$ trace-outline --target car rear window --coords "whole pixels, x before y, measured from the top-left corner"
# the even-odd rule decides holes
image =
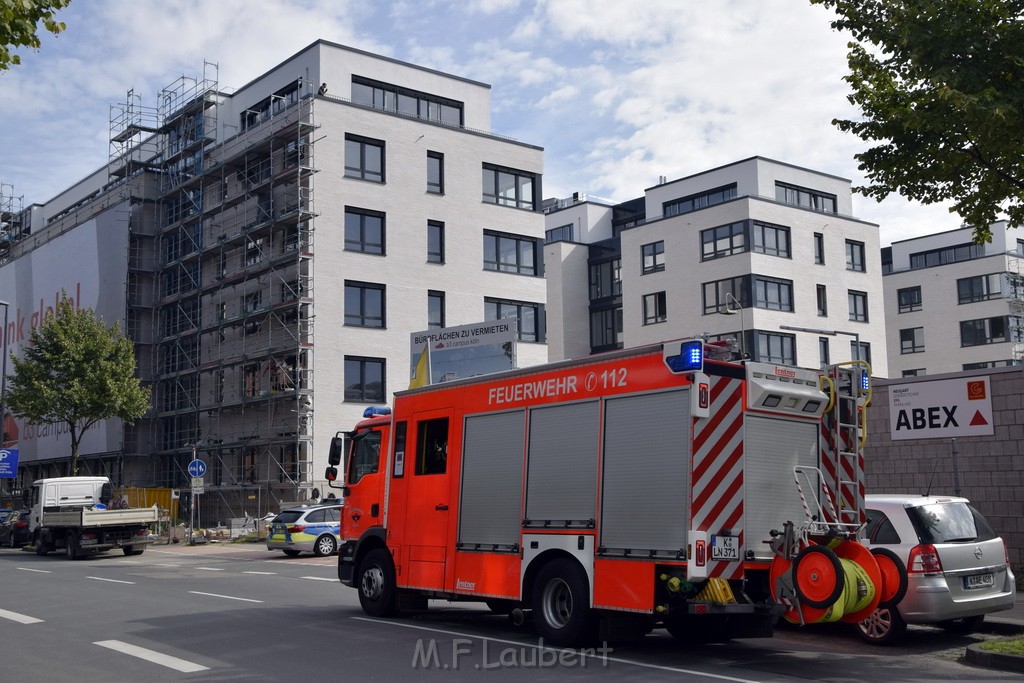
[[[296,522],[300,517],[303,511],[284,511],[274,518],[273,523],[290,524]]]
[[[996,537],[995,532],[981,513],[968,504],[956,502],[926,505],[907,509],[909,516],[922,542],[933,544],[939,543],[976,542],[990,540]]]

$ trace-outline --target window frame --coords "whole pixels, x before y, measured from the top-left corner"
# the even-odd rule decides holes
[[[776,180],[776,200],[784,204],[822,213],[838,214],[838,206],[837,195]]]
[[[920,285],[901,288],[897,289],[897,298],[898,314],[920,311],[923,307],[922,289]]]
[[[975,275],[957,279],[956,283],[957,287],[958,303],[960,305],[980,302],[1003,298],[1002,285],[1002,273],[987,273],[989,274]],[[970,289],[965,296],[965,286]],[[993,278],[995,287],[993,289]]]
[[[719,187],[685,196],[680,198],[663,202],[662,209],[662,214],[664,218],[685,214],[727,202],[737,197],[737,183],[731,183]]]
[[[539,174],[497,165],[484,162],[482,166],[482,186],[483,190],[482,201],[489,204],[534,211],[537,204],[537,196],[539,189]],[[509,197],[508,190],[502,190],[501,180],[504,175],[511,178],[512,197]]]
[[[861,322],[866,323],[870,322],[868,302],[868,293],[860,290],[848,290],[849,320],[855,322]]]
[[[545,231],[545,244],[549,244],[561,241],[574,242],[574,224],[570,223],[565,225],[560,226]]]
[[[346,205],[344,213],[344,239],[343,243],[344,251],[382,256],[386,256],[386,214],[383,212]],[[379,243],[370,241],[367,236],[369,219],[379,220]],[[350,218],[358,218],[358,239],[350,239]]]
[[[387,394],[386,369],[386,358],[371,357],[350,355],[345,355],[343,359],[343,372],[344,376],[343,393],[343,402],[370,403],[384,403]],[[369,393],[366,386],[371,383],[367,381],[366,369],[371,364],[379,366],[381,391],[379,395]],[[349,373],[350,363],[354,363],[358,368],[360,393],[358,397],[350,396],[350,390]]]
[[[356,327],[372,329],[386,329],[386,284],[349,280],[344,280],[344,310],[343,314],[344,326],[349,327]],[[368,292],[379,292],[379,316],[368,314],[367,309],[369,303],[366,296]],[[357,312],[349,312],[349,289],[357,290],[359,295]],[[379,320],[379,324],[367,324],[370,322]]]
[[[864,242],[848,239],[845,240],[846,252],[846,270],[854,272],[866,272],[866,254]]]
[[[925,351],[924,330],[923,326],[909,328],[904,328],[899,330],[900,338],[900,351],[901,355],[905,355],[917,353],[922,353]]]
[[[641,274],[644,275],[665,271],[664,254],[664,240],[659,240],[641,246],[641,263],[642,269]]]
[[[544,304],[497,297],[484,297],[484,304],[485,308],[484,315],[485,321],[491,321],[511,318],[517,320],[517,340],[530,343],[544,343],[546,338],[545,311]],[[524,318],[522,313],[527,310],[532,310],[533,330],[528,330],[523,324]],[[515,315],[502,314],[504,309],[515,309]]]
[[[444,264],[446,255],[445,252],[445,222],[433,220],[427,220],[427,263]],[[432,231],[437,231],[436,236],[437,248],[435,249],[432,245],[435,236]]]
[[[427,150],[427,194],[445,195],[444,154],[439,152]],[[437,181],[431,180],[435,172],[434,164],[436,164],[436,169]]]
[[[386,180],[386,148],[385,141],[346,132],[345,139],[343,172],[345,177],[384,184]],[[375,148],[379,156],[379,171],[368,169],[367,160],[367,148]],[[358,159],[350,159],[350,143],[357,146]],[[359,165],[349,165],[353,161]]]
[[[784,258],[792,258],[791,231],[789,227],[758,220],[750,220],[751,244],[751,252]],[[775,247],[771,248],[766,245],[766,237],[769,233],[775,235]],[[785,247],[779,246],[781,236],[784,236]]]
[[[667,322],[667,296],[665,291],[659,291],[642,295],[642,324],[645,326]]]
[[[444,291],[436,290],[427,290],[427,329],[441,329],[445,327],[446,305],[446,296]],[[433,319],[433,310],[432,306],[435,302],[439,302],[439,320],[435,322]]]
[[[539,265],[540,259],[540,249],[535,238],[489,230],[484,230],[483,234],[484,242],[484,270],[536,277],[540,271]],[[514,243],[514,249],[515,263],[502,261],[502,241],[510,241]],[[522,261],[523,252],[522,247],[528,245],[532,252],[532,263],[526,265]],[[493,246],[489,247],[489,240],[493,240]]]
[[[814,247],[814,263],[818,265],[825,265],[825,260],[824,237],[823,233],[813,233]]]

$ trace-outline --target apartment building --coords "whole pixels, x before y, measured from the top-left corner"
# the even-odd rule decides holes
[[[992,240],[986,244],[974,244],[972,229],[968,227],[896,242],[882,250],[884,294],[890,377],[902,377],[974,370],[1021,364],[1024,350],[1024,229],[1008,228],[1004,220],[991,226]]]
[[[111,474],[119,485],[188,487],[187,464],[194,455],[206,461],[203,523],[274,508],[276,502],[305,499],[315,486],[327,493],[322,477],[330,438],[354,424],[368,405],[388,403],[393,392],[409,386],[411,332],[508,317],[518,320],[517,362],[521,366],[546,361],[542,194],[543,149],[492,133],[489,85],[320,40],[229,94],[218,83],[216,65],[205,64],[203,77],[179,79],[159,93],[154,108],[133,92],[111,109],[110,156],[106,166],[50,201],[11,213],[8,245],[0,255],[0,282],[22,310],[31,312],[41,294],[24,274],[30,260],[55,270],[41,292],[85,282],[85,306],[104,298],[98,309],[110,323],[120,319],[136,344],[140,374],[153,391],[153,409],[137,426],[103,425],[105,437],[83,452],[83,470]],[[105,254],[74,281],[61,277],[71,250],[54,247],[69,236]],[[60,471],[64,450],[25,447],[21,470],[25,480]]]
[[[878,226],[852,217],[850,180],[761,157],[753,157],[648,188],[642,197],[618,204],[590,199],[580,192],[568,199],[546,201],[545,264],[548,278],[549,350],[552,359],[573,357],[680,337],[707,334],[710,339],[735,338],[738,350],[755,360],[814,367],[858,357],[871,363],[874,375],[887,375]]]

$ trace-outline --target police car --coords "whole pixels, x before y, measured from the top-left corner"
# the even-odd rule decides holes
[[[271,521],[268,532],[267,545],[268,550],[281,550],[289,557],[298,556],[302,551],[310,552],[319,557],[333,554],[337,551],[340,535],[340,514],[342,505],[340,501],[332,500],[323,503],[307,505],[285,509]]]

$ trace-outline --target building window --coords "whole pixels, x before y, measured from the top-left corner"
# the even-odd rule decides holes
[[[573,242],[573,231],[574,225],[570,223],[566,225],[561,226],[546,231],[545,236],[545,243],[549,244],[560,241]]]
[[[262,305],[262,293],[258,291],[251,293],[242,296],[243,312],[246,314],[253,314],[260,310]]]
[[[485,298],[485,320],[489,321],[505,319],[513,319],[517,321],[518,329],[518,340],[526,342],[543,342],[545,338],[544,329],[544,308],[542,304],[494,298]]]
[[[345,208],[345,241],[344,246],[345,250],[365,253],[383,255],[385,251],[385,213],[350,207]]]
[[[464,106],[462,102],[354,75],[352,79],[352,101],[362,105],[394,112],[407,116],[438,122],[449,126],[462,127]]]
[[[837,213],[837,203],[835,195],[776,181],[776,199],[780,202],[816,211],[828,213]]]
[[[514,273],[525,275],[537,275],[537,244],[535,239],[531,238],[488,231],[484,231],[484,266],[485,270]]]
[[[796,365],[795,344],[795,335],[766,332],[758,330],[756,334],[757,338],[757,361],[788,365]]]
[[[431,263],[444,263],[445,259],[445,227],[443,222],[431,220],[427,222],[427,261]]]
[[[922,310],[922,293],[920,285],[915,287],[902,288],[897,291],[898,305],[898,313],[906,313]]]
[[[824,240],[822,233],[814,233],[814,260],[815,264],[823,265],[825,263]]]
[[[348,402],[358,402],[381,403],[385,402],[385,359],[381,358],[350,356],[345,356],[344,363],[344,400]]]
[[[817,315],[820,317],[827,317],[827,290],[825,285],[818,284],[816,287],[816,295]]]
[[[763,309],[783,311],[793,311],[792,288],[792,281],[762,276],[754,276],[755,290],[755,306]]]
[[[740,309],[750,306],[750,278],[741,276],[703,284],[703,311],[705,315],[719,313],[723,310],[735,310],[738,301]]]
[[[444,194],[444,156],[442,153],[427,151],[427,193]]]
[[[994,317],[964,321],[960,321],[961,346],[965,347],[1012,341],[1016,342],[1023,341],[1022,330],[1023,318],[1016,316],[1000,316]]]
[[[984,256],[984,246],[972,243],[967,243],[959,245],[910,254],[910,268],[915,269],[938,266],[980,258]]]
[[[445,325],[445,293],[442,291],[428,290],[428,329],[434,329],[443,328]]]
[[[1019,255],[1024,255],[1024,239],[1017,239],[1017,246],[1016,253]]]
[[[664,262],[664,241],[659,241],[653,243],[642,245],[642,274],[648,274],[663,271],[665,267]]]
[[[790,229],[784,226],[774,225],[757,221],[752,221],[752,240],[754,252],[787,258],[791,258],[790,241]]]
[[[849,321],[868,322],[868,310],[867,293],[854,290],[848,290],[849,312]]]
[[[621,295],[620,258],[598,263],[592,263],[589,268],[590,301]]]
[[[926,374],[925,369],[907,369],[902,371],[902,377],[912,377],[921,376]]]
[[[345,177],[356,178],[382,183],[384,182],[384,141],[354,135],[346,134],[345,139]]]
[[[702,260],[710,260],[740,253],[747,252],[747,233],[745,221],[741,221],[712,228],[701,231]]]
[[[865,248],[862,242],[850,240],[846,240],[846,269],[853,271],[866,272],[865,257]]]
[[[668,217],[687,213],[729,201],[737,196],[737,186],[735,183],[730,185],[691,195],[663,204],[663,217]]]
[[[871,353],[870,344],[866,342],[859,342],[859,348],[857,339],[850,342],[851,358],[855,360],[863,360],[870,364],[871,362]]]
[[[245,248],[245,266],[250,266],[257,265],[263,259],[263,250],[264,238],[257,238],[254,240],[247,240]]]
[[[974,370],[987,369],[999,367],[1005,367],[1018,366],[1022,364],[1021,359],[1011,359],[1009,360],[1002,360],[983,362],[967,363],[962,366],[963,370]]]
[[[644,295],[642,300],[643,306],[643,324],[648,325],[658,323],[665,322],[667,318],[666,309],[666,292],[658,292]]]
[[[535,205],[534,193],[537,188],[536,174],[524,171],[484,164],[482,176],[483,184],[483,202],[525,209],[533,210]]]
[[[590,318],[591,348],[593,352],[615,348],[620,348],[623,343],[623,314],[621,306],[613,308],[591,311]]]
[[[345,280],[344,314],[346,326],[385,328],[385,285],[352,281]]]
[[[960,304],[978,302],[993,299],[1002,298],[1001,279],[1000,274],[989,274],[959,279],[957,280],[958,298]]]
[[[818,343],[819,349],[820,367],[823,368],[827,367],[830,363],[830,352],[829,343],[830,341],[828,337],[819,337]]]
[[[925,349],[924,344],[923,327],[915,327],[917,328],[900,329],[901,354],[922,353]]]

